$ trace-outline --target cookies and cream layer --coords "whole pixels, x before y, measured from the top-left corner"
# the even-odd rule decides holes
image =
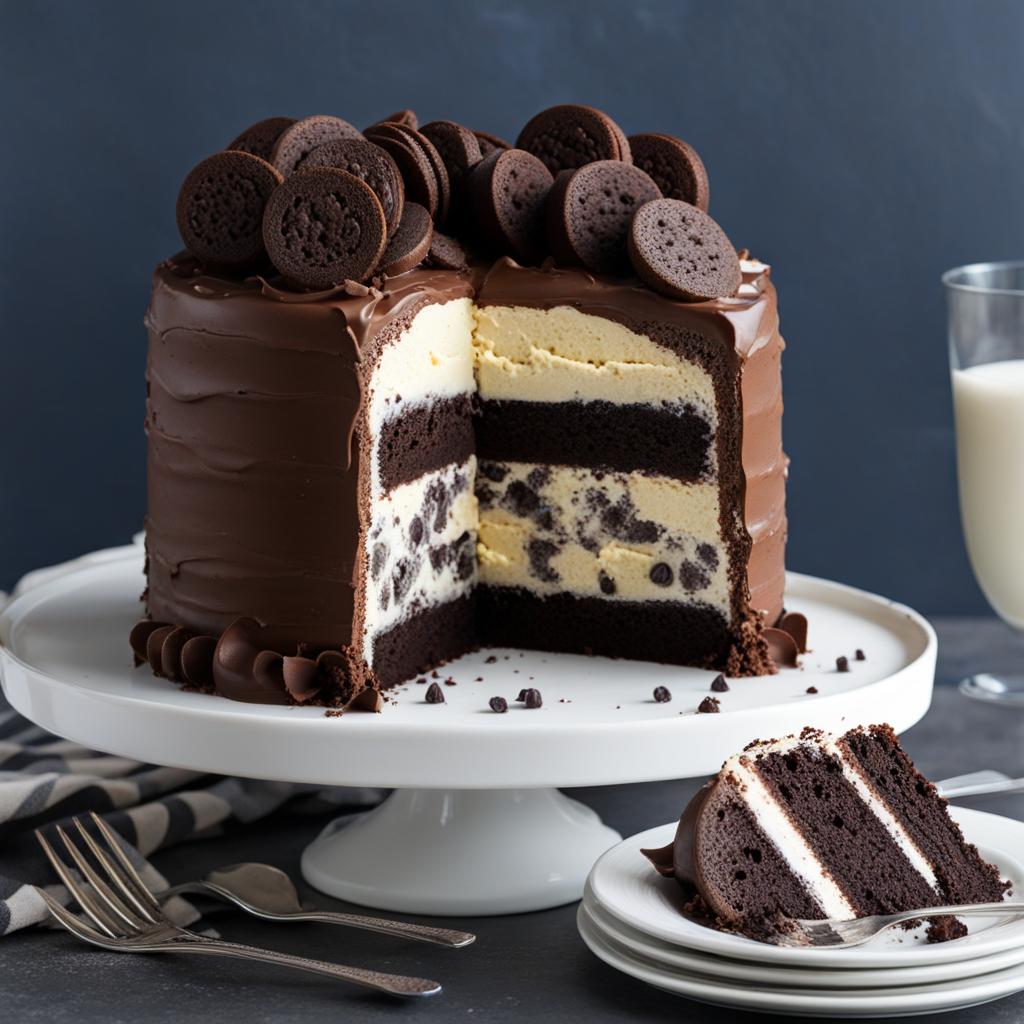
[[[519,588],[541,595],[564,593],[622,601],[650,600],[697,603],[717,609],[728,619],[730,600],[725,547],[720,537],[718,488],[715,484],[691,483],[643,474],[596,471],[584,468],[481,460],[477,476],[480,522],[477,549],[481,584]]]

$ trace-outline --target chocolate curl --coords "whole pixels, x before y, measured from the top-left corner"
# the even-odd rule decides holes
[[[806,616],[797,612],[785,612],[779,622],[777,627],[790,635],[796,644],[799,654],[807,653],[808,622]]]
[[[763,635],[769,649],[770,656],[776,665],[784,667],[797,667],[799,663],[799,650],[797,644],[791,635],[779,628],[770,627],[765,629]]]
[[[146,619],[135,624],[130,633],[129,642],[133,652],[133,660],[136,667],[149,661],[147,649],[148,639],[157,629],[166,628],[168,624]]]
[[[174,629],[165,637],[161,646],[160,656],[161,660],[161,674],[172,681],[179,682],[183,680],[181,659],[184,646],[195,635],[185,627],[179,627]]]
[[[215,636],[202,635],[194,636],[185,643],[181,651],[180,659],[182,675],[185,681],[198,689],[212,691],[214,687],[213,662],[217,640]]]
[[[226,629],[216,644],[213,662],[213,677],[217,692],[226,697],[243,702],[284,704],[288,703],[280,666],[281,655],[267,649],[260,641],[262,630],[258,622],[250,618],[239,618]],[[255,673],[259,658],[259,675]]]

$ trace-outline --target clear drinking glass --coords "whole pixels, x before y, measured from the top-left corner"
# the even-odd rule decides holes
[[[1015,629],[1024,631],[1024,261],[1020,262],[974,264],[953,269],[942,275],[948,301],[950,362],[954,403],[961,516],[969,558],[980,587],[996,613]],[[959,687],[967,696],[1024,706],[1024,672],[1013,674],[980,673],[963,680]]]

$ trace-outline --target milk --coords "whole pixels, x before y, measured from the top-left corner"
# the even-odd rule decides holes
[[[961,513],[969,557],[979,584],[995,611],[1011,625],[1024,630],[1024,358],[953,370],[953,384]]]

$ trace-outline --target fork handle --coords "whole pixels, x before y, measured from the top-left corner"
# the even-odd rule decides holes
[[[309,958],[300,957],[227,941],[191,936],[186,940],[155,944],[144,948],[148,951],[186,953],[229,957],[294,968],[326,976],[401,997],[407,997],[431,995],[441,991],[441,986],[437,981],[370,970]]]
[[[886,927],[903,921],[949,915],[956,916],[996,916],[1007,913],[1013,916],[1024,915],[1024,901],[1010,901],[1003,903],[985,903],[932,907],[883,915],[887,923]]]
[[[323,911],[300,911],[291,913],[260,914],[275,920],[316,922],[353,927],[385,934],[457,948],[468,945],[475,941],[475,935],[462,931],[346,913]]]

